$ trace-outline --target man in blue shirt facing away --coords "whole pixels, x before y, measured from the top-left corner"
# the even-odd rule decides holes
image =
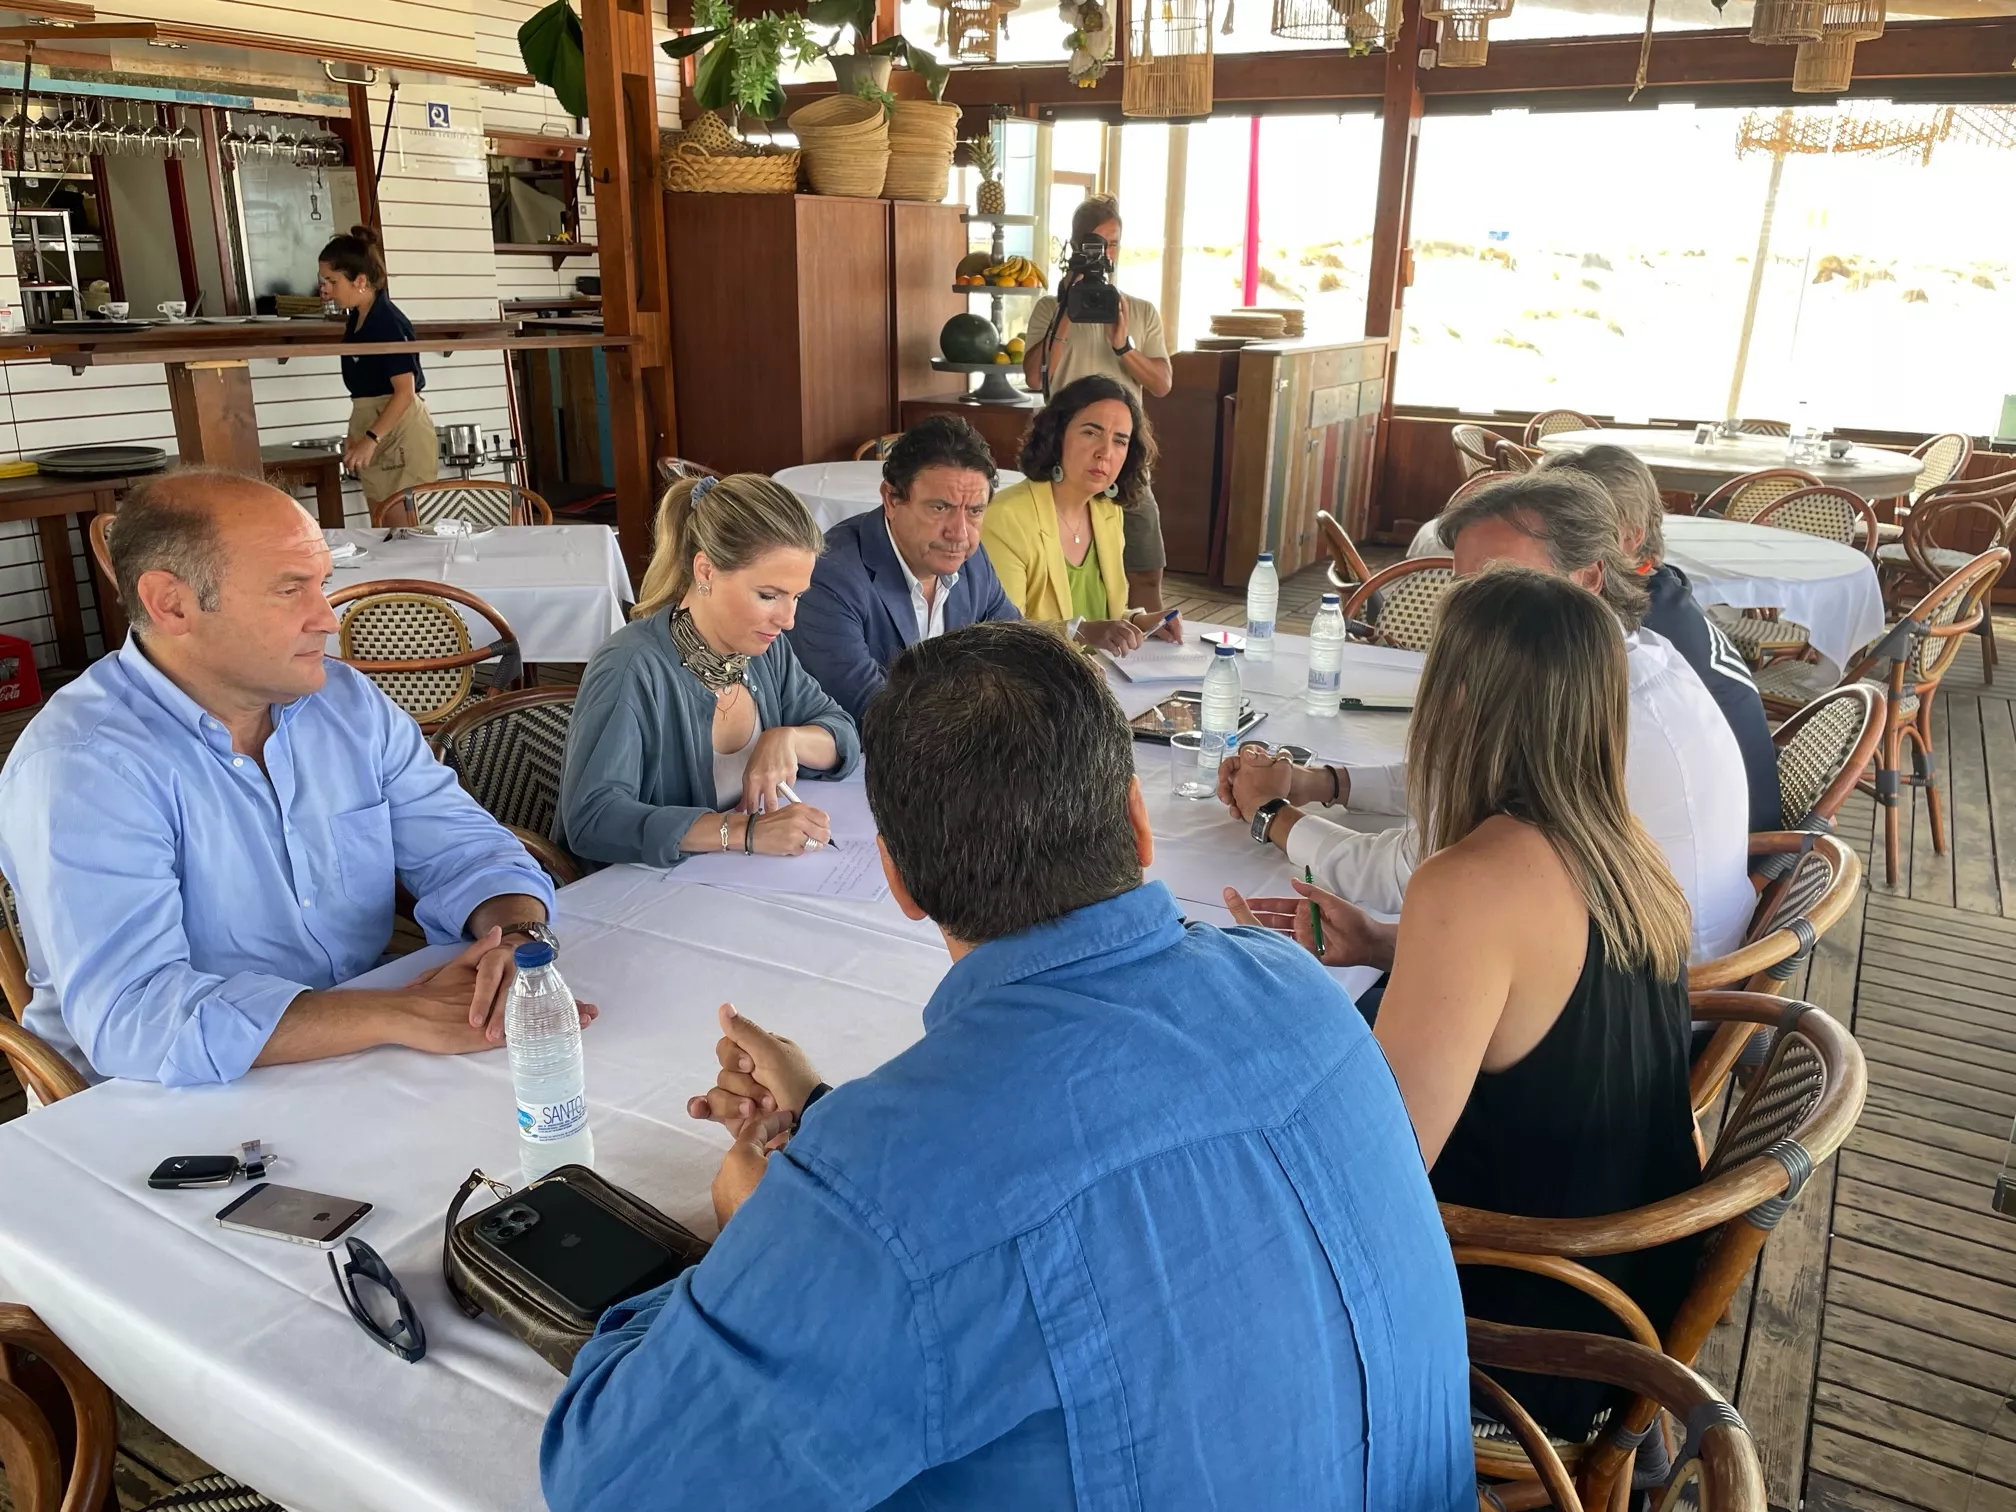
[[[1205,1507],[1446,1512],[1475,1503],[1461,1306],[1451,1256],[1394,1078],[1349,999],[1313,961],[1270,934],[1186,924],[1170,894],[1141,876],[1153,848],[1125,722],[1096,669],[1043,627],[998,622],[948,634],[902,653],[864,723],[868,791],[895,900],[942,930],[954,964],[923,1012],[923,1039],[867,1077],[825,1092],[801,1052],[726,1010],[721,1082],[691,1110],[732,1121],[767,1097],[781,1111],[742,1119],[713,1192],[724,1230],[705,1261],[670,1284],[607,1312],[553,1410],[542,1447],[542,1482],[553,1512],[616,1512],[665,1505],[1111,1512]],[[765,1158],[799,1111],[797,1133]]]
[[[315,521],[284,493],[237,474],[197,469],[149,480],[128,494],[109,532],[108,551],[134,634],[53,698],[31,723],[0,772],[0,868],[17,888],[32,996],[26,1023],[90,1074],[184,1084],[234,1081],[253,1065],[315,1059],[391,1042],[448,1054],[500,1044],[511,942],[544,930],[552,886],[515,839],[476,805],[431,754],[416,724],[361,675],[323,656],[336,622],[322,590],[331,559]],[[329,991],[377,963],[390,938],[398,880],[418,898],[416,917],[434,943],[474,938],[461,957],[399,990]]]
[[[883,461],[882,507],[847,518],[826,533],[826,550],[815,565],[810,589],[800,601],[790,637],[794,653],[825,689],[858,723],[871,696],[882,687],[889,664],[903,648],[975,622],[1021,618],[1008,599],[980,543],[985,512],[994,491],[996,471],[986,442],[969,423],[954,416],[932,416],[902,434]]]

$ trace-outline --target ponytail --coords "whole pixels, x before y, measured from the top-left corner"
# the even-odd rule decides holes
[[[357,225],[348,233],[331,238],[318,255],[318,261],[344,277],[366,279],[374,290],[383,290],[387,277],[382,255],[382,241],[378,234],[367,226]]]
[[[654,531],[654,546],[631,617],[643,618],[684,599],[694,584],[694,557],[704,553],[718,571],[737,572],[773,548],[799,548],[817,555],[823,550],[823,535],[801,500],[788,489],[761,474],[742,473],[720,478],[710,477],[680,479],[661,496]]]

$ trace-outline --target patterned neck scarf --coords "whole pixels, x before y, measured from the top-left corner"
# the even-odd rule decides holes
[[[669,622],[670,637],[683,665],[711,691],[717,695],[744,681],[750,656],[740,654],[720,655],[709,646],[695,624],[690,610],[683,606],[674,610]]]

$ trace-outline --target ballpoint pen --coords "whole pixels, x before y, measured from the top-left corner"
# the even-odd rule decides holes
[[[777,788],[791,804],[799,804],[804,802],[788,783],[780,782]],[[837,842],[829,836],[826,844],[832,848],[838,849]]]
[[[1309,905],[1315,951],[1320,960],[1324,952],[1323,933],[1320,913],[1316,901],[1311,898]],[[1314,886],[1313,870],[1305,864],[1305,884]]]

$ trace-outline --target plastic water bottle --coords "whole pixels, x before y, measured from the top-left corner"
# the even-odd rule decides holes
[[[1311,627],[1305,710],[1314,717],[1336,717],[1340,710],[1342,650],[1347,636],[1339,594],[1325,593]]]
[[[1274,655],[1275,622],[1277,613],[1279,580],[1272,553],[1262,552],[1249,577],[1247,596],[1246,656],[1250,662],[1271,661]]]
[[[555,966],[552,946],[530,941],[514,949],[517,974],[506,1006],[506,1038],[517,1106],[522,1174],[527,1183],[566,1164],[593,1165],[593,1142],[588,1122],[580,1026],[576,1001]]]
[[[1236,739],[1244,700],[1235,649],[1228,643],[1221,642],[1216,648],[1203,682],[1200,727],[1203,738],[1198,763],[1200,770],[1215,771]]]

